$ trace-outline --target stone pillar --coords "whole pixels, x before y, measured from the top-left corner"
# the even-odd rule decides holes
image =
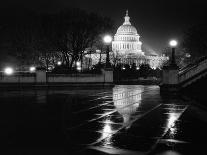
[[[104,68],[106,69],[102,70],[102,72],[104,75],[104,83],[107,84],[113,84],[113,69],[111,68]]]
[[[168,65],[170,66],[165,66],[163,67],[162,82],[160,86],[160,90],[161,94],[174,94],[178,92],[179,90],[179,84],[178,77],[179,67],[176,65]]]
[[[36,83],[46,83],[47,82],[46,71],[44,70],[37,70],[36,73]]]

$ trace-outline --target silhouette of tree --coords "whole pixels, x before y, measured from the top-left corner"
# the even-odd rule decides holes
[[[48,14],[42,13],[38,14],[28,11],[24,11],[23,13],[14,16],[9,20],[4,23],[4,25],[7,25],[7,33],[0,36],[5,43],[5,37],[6,35],[8,39],[6,42],[8,42],[7,47],[9,54],[17,60],[19,66],[22,66],[34,64],[38,64],[47,68],[53,62],[53,66],[57,57],[61,56],[64,64],[70,68],[72,68],[74,62],[83,60],[84,52],[86,48],[91,48],[97,45],[97,42],[101,43],[100,42],[102,34],[109,32],[112,28],[113,22],[109,18],[100,16],[94,13],[89,13],[79,9],[73,9],[58,13]]]
[[[58,17],[56,27],[57,25],[57,35],[56,44],[62,53],[64,57],[65,63],[71,68],[74,63],[75,62],[79,60],[82,61],[83,56],[84,54],[84,50],[89,47],[91,47],[95,44],[97,39],[99,38],[102,33],[109,31],[112,27],[113,22],[108,18],[102,17],[96,14],[92,13],[88,13],[82,10],[76,9],[72,9],[74,10],[68,10],[70,11],[60,13],[57,17]]]
[[[47,70],[49,67],[49,65],[53,65],[54,66],[57,60],[55,60],[61,56],[58,54],[58,50],[57,45],[56,47],[54,43],[53,45],[53,38],[55,37],[54,34],[55,30],[56,30],[54,25],[55,21],[54,19],[54,15],[50,14],[45,14],[41,16],[40,19],[38,30],[38,35],[36,39],[36,49],[38,52],[38,56],[40,60],[40,63],[43,63],[43,66],[45,66]]]

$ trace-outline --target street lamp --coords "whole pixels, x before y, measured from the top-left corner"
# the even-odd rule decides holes
[[[177,45],[178,44],[176,40],[171,40],[169,43],[170,47],[172,48],[172,52],[171,65],[174,66],[176,65],[175,58],[175,48]]]
[[[60,61],[58,61],[57,64],[59,66],[63,63]]]
[[[177,45],[177,41],[175,40],[171,40],[169,43],[171,47],[176,47]]]
[[[32,66],[29,68],[30,72],[35,72],[36,70],[37,69],[33,66]]]
[[[112,41],[112,37],[109,35],[105,35],[107,36],[104,36],[103,40],[107,47],[106,54],[106,68],[110,68],[111,67],[110,63],[109,52],[109,47]]]
[[[13,68],[9,67],[7,67],[4,69],[4,73],[7,75],[12,75],[14,71]]]

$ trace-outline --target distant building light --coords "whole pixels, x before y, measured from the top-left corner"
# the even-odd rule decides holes
[[[77,67],[79,67],[81,64],[81,62],[77,61],[79,62],[76,62]]]
[[[101,53],[101,50],[97,49],[96,52],[97,53]]]
[[[7,75],[12,75],[14,71],[13,68],[9,67],[7,67],[4,69],[4,73]]]
[[[63,63],[60,61],[58,61],[57,64],[59,66]]]
[[[192,56],[188,53],[186,53],[186,57],[189,58]]]
[[[33,66],[32,66],[29,68],[30,72],[35,72],[36,70],[37,69]]]
[[[77,67],[77,70],[80,71],[81,71],[81,67]]]

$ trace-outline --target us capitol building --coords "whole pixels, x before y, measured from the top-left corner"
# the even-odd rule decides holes
[[[120,63],[125,63],[129,64],[134,63],[137,65],[141,62],[138,62],[144,58],[144,52],[142,52],[141,45],[142,47],[142,42],[138,39],[140,39],[140,37],[135,27],[131,25],[130,21],[130,17],[128,16],[128,12],[127,10],[124,23],[118,29],[114,37],[114,41],[112,43],[112,50],[114,54],[114,57],[118,59]]]
[[[131,24],[129,15],[127,10],[124,19],[124,23],[118,28],[116,33],[114,36],[112,43],[112,51],[110,54],[110,59],[114,61],[110,61],[115,64],[115,65],[120,64],[126,64],[130,65],[135,64],[136,66],[140,66],[142,64],[149,64],[152,69],[160,68],[163,65],[164,61],[165,63],[168,59],[169,58],[163,55],[160,56],[156,55],[145,55],[145,53],[142,49],[142,43],[140,40],[140,36],[137,31],[135,27]],[[93,54],[89,56],[92,60],[92,65],[97,64],[98,60],[102,62],[106,61],[104,60],[106,56],[105,54],[100,58],[99,54]]]

